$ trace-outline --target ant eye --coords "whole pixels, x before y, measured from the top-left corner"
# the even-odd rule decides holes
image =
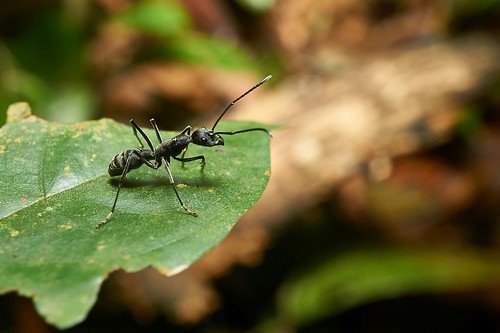
[[[203,137],[201,139],[202,142],[206,142],[207,140],[207,138]]]

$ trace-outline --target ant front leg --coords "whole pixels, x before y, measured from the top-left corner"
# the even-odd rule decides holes
[[[182,162],[182,167],[184,167],[184,163],[187,162],[189,162],[197,160],[201,160],[201,172],[203,172],[205,165],[205,159],[204,155],[202,155],[191,157],[185,158],[185,155],[187,151],[187,146],[186,148],[183,152],[181,157],[180,158],[173,156],[172,157],[176,160]]]
[[[182,151],[182,154],[180,158],[173,156],[172,157],[176,160],[182,162],[181,166],[184,168],[184,164],[185,162],[189,162],[197,160],[201,160],[201,171],[203,172],[205,165],[205,159],[204,155],[202,155],[191,157],[185,158],[185,156],[187,152],[189,146],[185,146],[187,147]],[[191,133],[192,128],[191,126],[187,126],[180,134],[181,135],[188,135],[188,137]]]

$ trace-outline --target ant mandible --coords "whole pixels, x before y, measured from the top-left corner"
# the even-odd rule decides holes
[[[210,130],[204,127],[199,128],[191,133],[192,126],[188,126],[179,134],[167,141],[163,141],[157,125],[154,119],[150,120],[152,126],[159,142],[158,146],[154,148],[151,140],[141,128],[131,118],[130,122],[134,134],[140,143],[140,147],[127,150],[115,156],[110,162],[108,168],[108,172],[110,176],[121,176],[119,182],[115,198],[111,210],[104,220],[96,225],[97,230],[105,225],[111,218],[114,212],[122,184],[126,175],[132,170],[145,165],[153,169],[158,169],[163,164],[167,172],[169,182],[172,187],[181,206],[187,214],[197,217],[197,213],[188,209],[182,200],[176,188],[174,180],[170,168],[170,157],[183,163],[197,160],[201,160],[201,164],[202,172],[205,165],[205,157],[202,155],[184,158],[185,153],[190,143],[206,147],[211,147],[219,145],[224,145],[224,141],[221,135],[232,135],[254,131],[261,131],[265,132],[272,137],[271,132],[264,128],[253,128],[230,132],[215,132],[215,128],[221,119],[234,104],[251,92],[269,80],[273,76],[269,75],[230,103],[219,116]],[[149,148],[145,148],[137,133],[138,131],[146,142]],[[177,156],[182,153],[181,157]]]

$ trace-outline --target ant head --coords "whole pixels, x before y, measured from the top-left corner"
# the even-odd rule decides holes
[[[191,136],[192,140],[193,143],[197,145],[203,146],[210,147],[218,145],[224,145],[224,141],[223,139],[219,134],[215,133],[211,130],[206,129],[205,127],[201,127],[193,132]]]
[[[202,127],[194,131],[191,136],[192,143],[202,146],[210,147],[218,145],[224,145],[224,141],[220,134],[225,134],[232,135],[245,132],[257,130],[261,130],[266,132],[270,134],[268,130],[260,128],[256,129],[251,129],[233,132],[222,132],[216,133],[215,129],[218,123],[232,106],[241,99],[264,83],[268,81],[271,77],[269,74],[268,76],[248,90],[229,104],[215,122],[210,131],[204,127]]]

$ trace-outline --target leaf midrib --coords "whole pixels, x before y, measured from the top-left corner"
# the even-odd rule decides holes
[[[66,188],[63,190],[56,192],[53,193],[47,196],[48,195],[46,195],[31,202],[27,205],[22,207],[21,208],[10,213],[6,215],[0,216],[0,220],[5,219],[15,214],[22,212],[22,211],[31,207],[34,205],[44,201],[50,199],[67,191],[76,189],[90,182],[98,180],[99,178],[108,177],[107,173],[103,173],[103,174],[93,177],[78,183],[73,186]],[[44,191],[46,194],[45,190]]]

